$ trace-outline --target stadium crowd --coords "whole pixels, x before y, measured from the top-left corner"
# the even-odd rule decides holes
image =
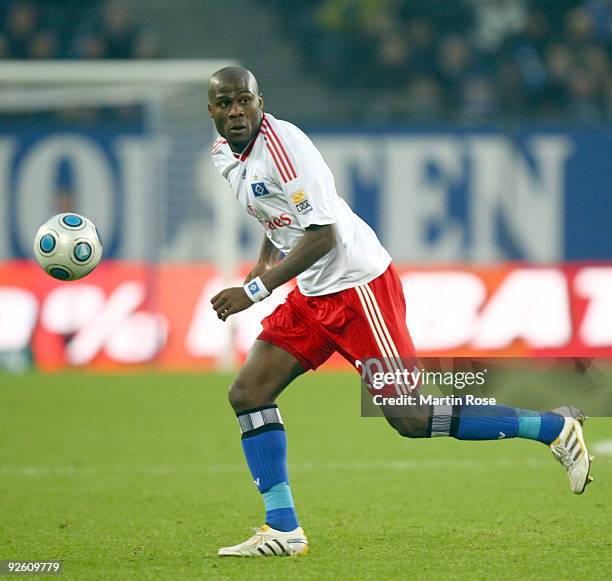
[[[156,36],[150,31],[143,29],[136,21],[128,5],[120,0],[88,0],[84,3],[80,0],[0,0],[0,59],[48,59],[67,58],[100,59],[156,58],[161,56],[161,50]]]
[[[612,0],[310,0],[265,0],[266,7],[282,24],[278,27],[286,42],[297,44],[307,74],[319,76],[349,107],[352,99],[358,116],[388,123],[399,121],[435,121],[484,122],[496,120],[534,119],[544,121],[571,120],[581,123],[604,123],[612,120]],[[125,0],[0,0],[0,59],[45,59],[66,58],[99,59],[158,58],[163,56],[158,37],[138,23]]]
[[[436,120],[445,119],[473,122],[501,119],[573,120],[585,123],[612,121],[612,0],[430,0],[423,2],[408,0],[267,0],[277,9],[287,35],[298,42],[308,70],[314,71],[330,84],[344,90],[375,88],[377,97],[370,113],[389,119]]]

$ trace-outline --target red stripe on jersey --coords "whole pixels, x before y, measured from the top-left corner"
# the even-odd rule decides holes
[[[214,143],[211,151],[213,154],[217,152],[220,148],[223,145],[228,142],[225,139],[220,137],[221,138],[217,138],[217,139]]]
[[[279,149],[277,143],[269,133],[265,127],[263,130],[266,140],[268,147],[274,155],[276,163],[279,169],[283,175],[283,181],[286,182],[291,181],[291,174]]]
[[[262,128],[262,132],[267,148],[271,154],[282,179],[286,183],[291,181],[286,172],[287,170],[279,159],[278,154],[274,146],[270,140],[265,128]]]
[[[292,180],[298,176],[285,149],[280,139],[274,130],[274,129],[268,120],[264,117],[263,123],[268,130],[268,133],[277,144],[280,150],[281,158],[283,158],[286,163],[288,167],[288,173]]]
[[[266,121],[265,128],[269,137],[270,141],[274,146],[279,158],[281,161],[288,177],[289,181],[298,177],[282,143],[267,120]]]

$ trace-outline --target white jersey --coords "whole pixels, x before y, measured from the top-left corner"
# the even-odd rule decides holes
[[[299,289],[305,295],[324,295],[365,284],[383,273],[391,262],[391,257],[381,244],[373,230],[353,212],[336,191],[333,175],[320,153],[308,137],[294,125],[265,114],[258,134],[241,155],[233,153],[225,139],[218,138],[212,148],[212,159],[218,170],[229,182],[240,204],[261,223],[270,242],[285,254],[290,254],[304,234],[307,226],[334,224],[337,246],[297,277]]]

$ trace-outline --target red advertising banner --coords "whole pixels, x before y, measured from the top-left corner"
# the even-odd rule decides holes
[[[214,367],[234,350],[238,359],[243,359],[260,330],[260,320],[282,302],[291,286],[278,289],[268,299],[231,318],[231,324],[220,322],[210,305],[210,298],[225,285],[212,266],[204,264],[151,264],[107,261],[84,280],[68,283],[55,281],[29,261],[0,262],[0,366],[12,368],[34,367],[43,370],[58,370],[73,366],[97,370],[127,370],[152,365],[163,370],[196,370]],[[407,302],[407,322],[419,354],[426,356],[612,357],[612,264],[579,264],[552,266],[508,264],[485,267],[450,266],[445,268],[399,267]],[[344,365],[341,359],[333,358],[329,365]]]

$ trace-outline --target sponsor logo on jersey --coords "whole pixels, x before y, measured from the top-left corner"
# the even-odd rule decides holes
[[[303,214],[308,213],[313,210],[311,205],[305,192],[301,190],[291,196],[291,198],[296,207],[298,213]]]
[[[255,197],[259,197],[267,195],[270,193],[266,186],[264,182],[255,182],[250,184],[254,195]]]
[[[246,167],[245,167],[242,172],[241,174],[241,178],[242,180],[246,179],[247,171]]]
[[[284,212],[278,216],[266,216],[257,210],[250,204],[248,204],[247,209],[248,213],[253,216],[263,225],[266,230],[274,230],[288,226],[292,223],[291,217],[286,213]]]

